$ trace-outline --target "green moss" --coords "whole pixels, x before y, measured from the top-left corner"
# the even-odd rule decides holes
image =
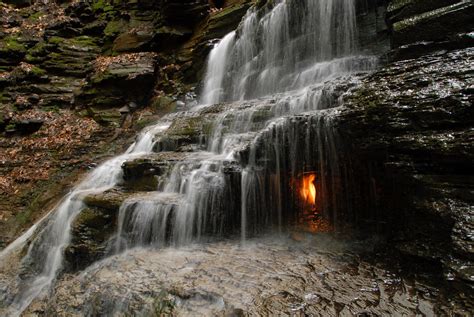
[[[69,42],[74,45],[81,46],[97,46],[93,37],[85,36],[79,36],[70,40]]]
[[[44,13],[42,12],[38,12],[31,14],[29,18],[29,19],[33,21],[38,21],[43,15],[44,17]]]
[[[25,210],[16,215],[16,220],[20,225],[24,225],[30,222],[31,217],[32,213],[31,209],[26,209],[28,210]]]
[[[85,226],[89,228],[94,228],[99,229],[104,227],[107,223],[107,219],[105,212],[109,211],[105,209],[100,210],[96,210],[89,208],[84,208],[80,213],[74,221],[75,226],[76,225],[81,225]]]
[[[206,136],[210,136],[214,129],[214,127],[213,123],[209,121],[210,122],[206,122],[203,124],[202,131],[203,129],[203,134],[208,135]]]
[[[24,53],[26,52],[26,48],[23,44],[19,42],[19,38],[15,36],[9,36],[5,38],[4,39],[5,46],[7,50],[20,53]]]
[[[150,125],[155,122],[156,122],[156,118],[152,117],[147,117],[142,119],[141,119],[136,122],[134,126],[135,130],[139,131],[146,127],[146,126]]]
[[[7,131],[14,131],[16,127],[17,126],[13,123],[11,123],[7,125],[5,129]]]
[[[93,0],[92,7],[93,11],[101,11],[106,12],[114,10],[114,9],[113,5],[106,0],[95,0],[94,2]]]
[[[29,49],[25,58],[27,62],[31,63],[35,63],[43,61],[45,56],[48,54],[48,46],[50,46],[47,42],[41,41],[36,44],[36,45]]]
[[[39,42],[33,47],[27,53],[33,56],[43,55],[47,53],[47,43],[42,41],[43,42]]]
[[[54,36],[50,38],[49,38],[48,42],[52,44],[58,45],[64,42],[65,40],[65,39],[60,37]]]
[[[62,44],[79,46],[83,47],[92,46],[96,46],[96,44],[94,38],[89,36],[80,36],[69,39],[67,39],[60,37],[52,36],[54,37],[49,38],[48,43],[56,45],[60,45]],[[43,46],[45,47],[40,47],[36,49],[43,49],[47,47]]]
[[[127,26],[128,25],[126,21],[122,20],[114,20],[109,22],[104,30],[104,34],[107,36],[115,36],[123,31]]]
[[[55,105],[50,105],[42,107],[41,106],[41,110],[45,112],[50,112],[59,113],[61,108],[59,107],[61,106]]]
[[[28,207],[23,210],[15,216],[16,220],[20,225],[24,225],[30,222],[33,211],[39,210],[42,206],[41,197],[41,190],[38,192],[31,192],[26,195],[21,196],[24,203],[28,203]],[[38,184],[38,188],[45,188],[40,185],[49,185],[48,181],[43,182],[39,182],[43,184]]]
[[[36,66],[34,66],[31,68],[31,72],[35,75],[39,77],[40,77],[46,74],[46,71]]]

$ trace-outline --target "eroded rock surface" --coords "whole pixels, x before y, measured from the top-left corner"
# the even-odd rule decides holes
[[[389,267],[381,261],[377,263],[384,255],[366,257],[360,246],[340,243],[325,237],[305,237],[306,242],[296,242],[274,237],[249,242],[242,247],[232,241],[180,249],[150,250],[135,250],[97,263],[76,276],[65,276],[59,283],[50,299],[43,298],[30,306],[29,313],[44,313],[59,316],[111,316],[118,313],[145,314],[172,314],[178,316],[239,315],[293,315],[334,316],[373,315],[451,315],[468,316],[472,299],[468,293],[456,292],[446,294],[432,285],[405,275],[392,263]]]

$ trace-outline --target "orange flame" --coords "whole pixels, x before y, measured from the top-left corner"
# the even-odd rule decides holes
[[[304,202],[308,204],[315,205],[316,203],[316,188],[314,182],[316,179],[316,175],[312,174],[308,174],[310,175],[305,175],[302,180],[301,195],[304,200]]]

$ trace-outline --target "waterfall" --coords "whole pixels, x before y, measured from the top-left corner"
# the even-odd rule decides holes
[[[83,197],[115,187],[122,179],[122,163],[155,151],[174,151],[178,146],[166,138],[172,122],[188,118],[194,120],[212,111],[214,103],[228,102],[217,114],[203,145],[199,144],[172,167],[163,186],[145,195],[126,200],[119,209],[117,232],[113,240],[113,253],[137,246],[179,246],[214,236],[239,235],[243,241],[264,229],[273,229],[281,232],[283,226],[295,217],[289,185],[302,173],[317,169],[322,178],[318,188],[327,198],[322,204],[327,217],[334,220],[336,209],[344,209],[334,194],[344,192],[344,170],[338,163],[337,135],[331,127],[332,108],[338,105],[338,93],[332,91],[334,84],[330,81],[344,76],[347,81],[352,73],[373,69],[376,58],[357,55],[355,5],[353,0],[282,0],[270,2],[260,9],[251,8],[237,30],[224,37],[209,55],[200,106],[177,115],[169,115],[153,126],[146,129],[126,152],[104,163],[77,185],[47,217],[8,248],[8,252],[20,249],[30,242],[27,253],[22,260],[22,271],[28,271],[26,279],[22,273],[6,298],[11,305],[10,315],[19,315],[40,293],[48,291],[62,269],[64,248],[69,244],[71,223],[84,207]],[[340,181],[328,183],[326,179],[337,176]],[[9,255],[2,252],[2,261]]]
[[[148,245],[163,246],[168,242],[177,247],[206,237],[239,231],[243,241],[263,228],[281,229],[284,219],[288,220],[288,215],[283,215],[284,201],[291,197],[283,193],[283,182],[287,184],[300,173],[305,172],[304,167],[312,165],[325,173],[341,178],[337,163],[335,137],[323,110],[337,105],[327,81],[353,72],[373,69],[375,58],[356,55],[356,30],[354,1],[346,0],[328,1],[280,1],[262,10],[251,8],[237,30],[224,37],[210,53],[201,101],[205,105],[239,100],[219,113],[208,136],[205,146],[174,166],[164,189],[155,193],[155,197],[142,198],[140,202],[134,202],[122,207],[120,212],[117,251],[127,246]],[[323,180],[320,191],[329,197],[344,190],[332,182],[327,186]],[[182,116],[197,117],[207,106],[201,106]],[[315,153],[321,157],[320,167],[315,165],[315,156],[307,153],[319,147]],[[309,112],[313,115],[300,117],[296,126],[290,117]],[[335,209],[336,203],[324,202],[324,210]],[[253,101],[252,98],[270,96],[271,101]],[[175,195],[171,203],[161,198],[165,195]],[[319,133],[310,138],[312,125]],[[238,167],[230,173],[228,166]],[[308,137],[298,142],[300,136]],[[300,126],[307,126],[302,132]],[[285,175],[286,170],[291,176]]]
[[[334,75],[349,71],[354,66],[352,59],[347,60],[356,50],[356,33],[355,4],[354,0],[302,1],[286,1],[277,1],[272,8],[268,8],[263,12],[254,8],[248,12],[237,34],[229,33],[210,54],[204,90],[202,94],[202,102],[206,104],[235,100],[245,100],[274,93],[303,88],[329,78]]]

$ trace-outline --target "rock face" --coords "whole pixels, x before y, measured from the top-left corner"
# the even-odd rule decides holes
[[[390,6],[388,12],[388,19],[393,25],[393,44],[399,46],[415,42],[428,41],[438,41],[448,39],[449,37],[473,28],[474,24],[471,17],[474,13],[474,4],[470,1],[393,1]]]
[[[469,33],[473,30],[474,26],[471,17],[474,12],[474,4],[470,1],[435,0],[437,1],[391,1],[387,10],[387,21],[392,30],[392,45],[394,49],[392,53],[395,59],[403,59],[423,56],[425,54],[443,49],[450,49],[470,47],[474,44],[473,38]]]
[[[378,202],[374,207],[373,222],[389,231],[393,239],[393,246],[413,255],[428,258],[442,262],[462,279],[472,282],[472,265],[474,241],[470,235],[474,224],[472,198],[474,171],[472,167],[474,148],[472,142],[472,130],[474,114],[472,90],[473,80],[469,73],[474,56],[474,49],[468,49],[439,53],[412,60],[401,61],[388,65],[363,81],[360,87],[350,93],[346,102],[347,107],[339,117],[339,128],[356,162],[369,165],[370,174],[362,177],[372,177],[376,193],[372,200]],[[457,263],[463,263],[462,270]]]
[[[96,59],[97,67],[94,73],[90,76],[88,82],[76,96],[76,104],[86,108],[88,114],[98,122],[112,124],[120,120],[122,114],[134,111],[136,107],[146,105],[150,99],[155,80],[156,54],[151,52],[147,53],[130,53],[124,54],[114,57],[107,57]],[[116,106],[121,104],[122,108]],[[127,108],[123,108],[124,104]]]

